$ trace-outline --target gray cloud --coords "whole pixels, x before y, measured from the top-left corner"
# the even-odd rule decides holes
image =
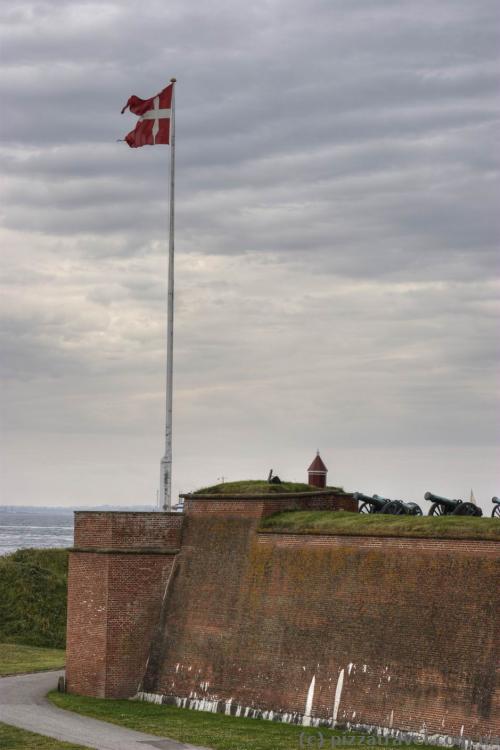
[[[0,11],[4,30],[0,87],[5,112],[0,153],[3,165],[2,244],[4,248],[3,363],[5,386],[6,502],[72,502],[113,501],[154,499],[162,428],[168,148],[130,150],[117,140],[134,126],[135,117],[119,114],[130,93],[148,97],[177,74],[177,116],[176,489],[188,489],[226,475],[265,474],[269,463],[292,478],[302,479],[311,452],[319,446],[335,466],[331,481],[418,498],[424,469],[451,494],[498,494],[494,473],[497,346],[494,327],[498,309],[497,247],[498,243],[498,4],[492,0],[402,3],[389,0],[229,3],[146,2],[139,12],[131,2],[18,2]],[[23,455],[29,456],[40,483],[18,478]]]

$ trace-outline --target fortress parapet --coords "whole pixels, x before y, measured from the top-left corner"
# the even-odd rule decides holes
[[[186,513],[204,513],[228,516],[244,516],[258,518],[263,518],[276,513],[291,510],[327,510],[336,511],[341,510],[357,512],[357,502],[352,494],[333,488],[302,492],[284,493],[277,492],[260,494],[186,494],[181,496],[184,500],[184,508]]]

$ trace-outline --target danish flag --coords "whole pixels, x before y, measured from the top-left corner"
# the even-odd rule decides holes
[[[146,100],[141,99],[135,95],[131,96],[122,110],[122,115],[128,107],[132,113],[140,116],[135,128],[124,139],[132,149],[146,145],[170,144],[170,130],[173,87],[172,82],[158,94]]]

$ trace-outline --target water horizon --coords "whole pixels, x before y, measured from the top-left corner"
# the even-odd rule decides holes
[[[15,509],[11,506],[0,506],[0,556],[12,553],[19,549],[32,548],[58,548],[71,547],[73,543],[73,509],[61,509],[20,507]]]
[[[75,510],[101,510],[110,512],[127,511],[151,511],[156,510],[151,506],[134,506],[128,507],[107,505],[63,507],[59,506],[22,506],[0,505],[0,556],[10,554],[19,549],[34,548],[44,549],[72,547],[74,542],[74,525],[73,514]]]

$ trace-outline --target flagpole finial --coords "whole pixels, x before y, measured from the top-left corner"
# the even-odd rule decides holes
[[[175,83],[177,79],[174,77],[173,76],[170,80],[171,83]]]

